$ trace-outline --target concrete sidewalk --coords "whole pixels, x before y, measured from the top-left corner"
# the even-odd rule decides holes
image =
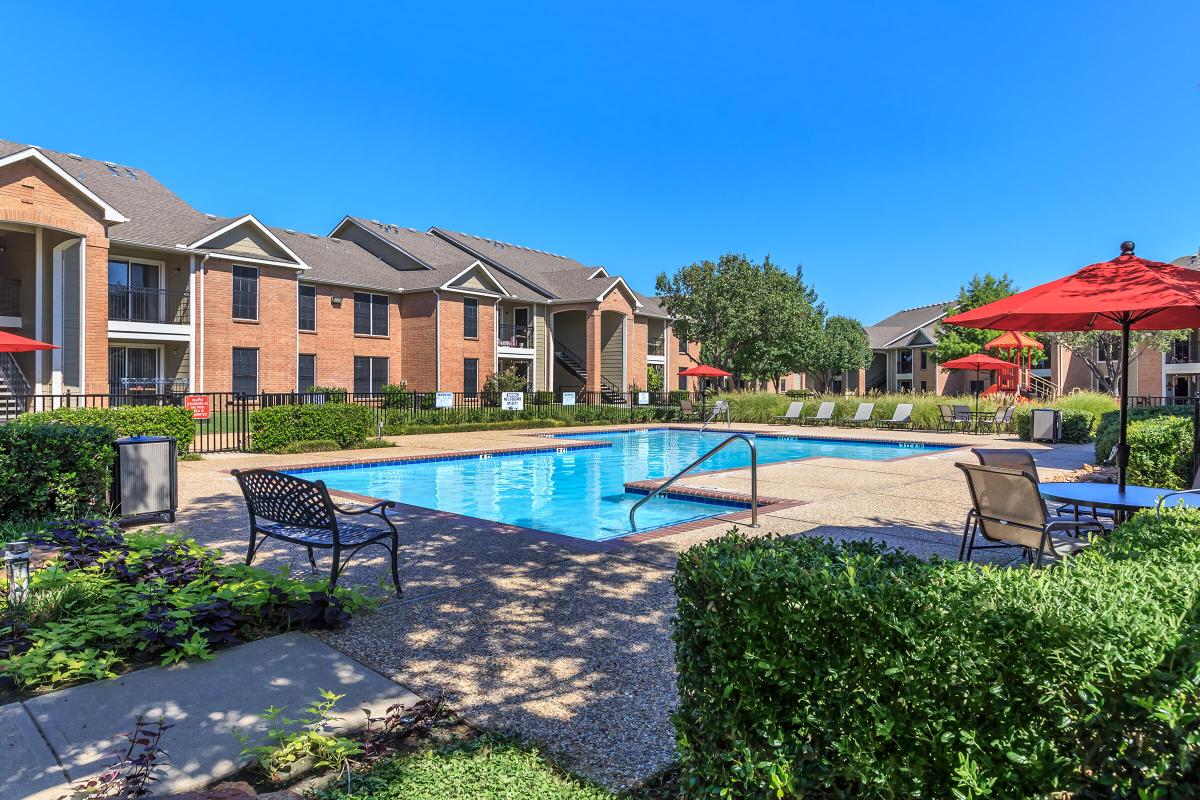
[[[119,734],[132,730],[136,714],[155,719],[161,715],[171,727],[160,743],[170,756],[164,780],[152,787],[157,795],[199,788],[236,773],[243,764],[234,729],[260,735],[266,730],[260,713],[269,706],[285,706],[293,717],[317,698],[322,688],[346,695],[335,707],[345,728],[360,727],[363,707],[378,715],[395,702],[411,706],[420,699],[397,684],[306,634],[286,633],[221,652],[215,660],[145,669],[117,678],[74,687],[0,707],[0,799],[54,800],[67,792],[70,784],[99,774],[114,758],[110,755],[124,743]]]

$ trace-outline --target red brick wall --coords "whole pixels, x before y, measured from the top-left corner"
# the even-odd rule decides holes
[[[233,264],[222,260],[208,259],[202,278],[198,280],[198,294],[202,294],[203,312],[202,334],[203,342],[203,389],[210,392],[230,391],[232,386],[232,348],[258,348],[259,392],[290,392],[296,390],[297,348],[297,270],[281,267],[259,266],[258,321],[234,321],[232,314],[232,292]]]
[[[441,356],[440,387],[441,391],[462,391],[464,378],[464,358],[478,358],[478,380],[481,388],[486,376],[494,372],[496,361],[496,310],[494,302],[490,298],[478,297],[478,337],[471,339],[463,338],[463,295],[455,293],[442,293],[440,299],[440,330],[441,334],[440,351]]]
[[[436,365],[437,353],[437,297],[434,291],[400,295],[399,309],[404,346],[401,351],[401,371],[399,377],[406,381],[410,391],[433,391],[437,389]]]
[[[298,354],[316,355],[316,369],[317,383],[323,386],[343,387],[352,391],[354,384],[354,357],[359,356],[384,357],[389,359],[388,382],[395,383],[404,378],[402,355],[402,325],[399,296],[389,294],[388,333],[386,337],[358,335],[354,334],[354,289],[340,286],[315,285],[316,332],[298,331]],[[333,297],[341,298],[340,306],[333,306]]]

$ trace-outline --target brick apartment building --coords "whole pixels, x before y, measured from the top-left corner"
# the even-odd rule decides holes
[[[321,384],[365,392],[402,381],[416,391],[477,391],[489,373],[514,368],[533,390],[588,390],[613,393],[647,385],[647,369],[660,371],[666,388],[695,388],[676,372],[697,363],[673,336],[669,318],[656,299],[635,291],[620,277],[560,255],[435,227],[423,231],[347,216],[326,236],[266,226],[250,214],[230,219],[197,211],[143,170],[0,140],[0,328],[60,346],[43,353],[0,354],[0,393],[108,393],[129,388],[183,392],[291,392]]]

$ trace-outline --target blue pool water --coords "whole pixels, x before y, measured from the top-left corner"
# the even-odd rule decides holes
[[[648,430],[570,434],[558,437],[610,442],[612,446],[437,460],[344,466],[332,469],[295,470],[291,473],[309,480],[323,479],[330,488],[590,540],[601,540],[628,534],[628,512],[641,495],[625,493],[625,482],[669,477],[726,438],[728,433],[654,429]],[[819,456],[866,460],[880,460],[937,452],[946,448],[936,446],[756,436],[759,464]],[[729,513],[729,506],[661,496],[644,505],[637,513],[639,531]],[[736,442],[704,464],[700,472],[749,466],[748,448]]]

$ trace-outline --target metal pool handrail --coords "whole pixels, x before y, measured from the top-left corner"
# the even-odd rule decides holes
[[[729,437],[670,478],[662,484],[651,491],[631,508],[629,516],[631,530],[636,532],[635,515],[637,510],[644,504],[667,489],[682,477],[736,440],[743,440],[750,449],[751,465],[751,522],[749,527],[758,528],[757,458],[756,446],[751,438],[745,434],[734,434]]]

